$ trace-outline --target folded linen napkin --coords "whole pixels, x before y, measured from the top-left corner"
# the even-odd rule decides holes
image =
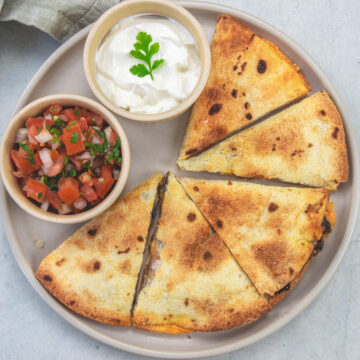
[[[64,41],[83,28],[94,21],[104,12],[109,8],[122,0],[0,0],[0,21],[9,21],[14,20],[24,24],[34,26],[50,35],[60,41]]]

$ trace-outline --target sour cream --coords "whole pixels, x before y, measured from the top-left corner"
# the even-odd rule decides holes
[[[188,31],[180,24],[168,18],[158,16],[154,17],[137,16],[124,19],[114,26],[107,35],[97,51],[96,56],[96,75],[97,81],[103,93],[112,103],[133,113],[152,114],[160,113],[170,110],[187,98],[195,87],[200,76],[200,60],[196,43]],[[155,60],[162,59],[166,60],[153,72],[154,81],[149,75],[141,78],[132,74],[129,69],[134,65],[144,62],[135,58],[130,54],[139,32],[145,32],[151,35],[153,40],[151,44],[158,42],[160,46],[159,52],[152,56],[152,64]]]

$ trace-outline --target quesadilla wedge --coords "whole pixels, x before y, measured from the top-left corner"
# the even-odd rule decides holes
[[[154,206],[157,196],[157,188],[162,175],[158,173],[124,196],[108,210],[82,227],[43,260],[36,272],[36,277],[49,292],[65,305],[75,312],[90,318],[110,325],[131,326],[131,312],[137,281],[143,258],[143,253]]]
[[[327,203],[327,209],[323,224],[324,230],[322,237],[317,241],[312,253],[310,257],[296,277],[291,281],[284,287],[278,291],[272,296],[268,297],[269,304],[273,307],[278,303],[290,293],[305,274],[310,264],[313,259],[322,249],[326,238],[330,233],[334,227],[336,218],[336,216],[333,210],[333,203]]]
[[[216,172],[248,178],[252,177],[270,179],[276,179],[291,183],[298,183],[315,187],[324,187],[331,190],[336,190],[339,184],[348,180],[348,162],[345,135],[341,117],[336,107],[325,91],[320,91],[262,122],[227,139],[198,155],[185,160],[179,160],[178,165],[182,170]]]
[[[334,218],[332,207],[329,203],[329,191],[324,189],[310,189],[267,186],[242,182],[203,180],[184,178],[180,182],[203,214],[223,240],[244,271],[261,294],[273,295],[296,277],[310,257],[318,240],[320,240],[325,230],[327,218]]]
[[[194,105],[179,155],[179,160],[183,160],[204,150],[233,132],[240,129],[276,109],[304,96],[311,91],[311,87],[301,72],[298,66],[285,55],[271,42],[253,33],[248,27],[229,15],[219,15],[211,46],[212,62],[211,69],[208,81],[201,95]]]
[[[227,329],[242,325],[255,320],[270,309],[264,297],[260,295],[236,262],[218,235],[213,233],[211,227],[173,175],[169,175],[158,225],[150,246],[150,255],[145,278],[134,309],[133,322],[134,327],[151,331],[177,334],[194,331],[211,331]]]

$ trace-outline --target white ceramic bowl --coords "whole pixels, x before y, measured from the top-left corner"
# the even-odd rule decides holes
[[[26,106],[17,113],[10,122],[6,130],[3,135],[0,147],[0,170],[4,184],[8,192],[16,203],[23,209],[35,217],[51,222],[67,224],[83,222],[92,218],[106,210],[120,195],[126,183],[128,177],[130,166],[130,150],[126,134],[118,121],[110,111],[100,104],[93,100],[82,96],[70,94],[59,94],[44,97],[36,100]],[[114,187],[108,195],[104,198],[102,202],[89,210],[76,214],[62,215],[44,211],[38,206],[33,203],[23,194],[17,179],[13,174],[14,167],[10,158],[10,151],[13,147],[17,132],[19,128],[23,127],[24,121],[30,117],[36,117],[53,104],[59,104],[65,106],[79,106],[90,110],[102,116],[105,120],[119,136],[121,143],[121,149],[123,160],[120,175]]]
[[[193,15],[182,7],[171,1],[165,0],[126,0],[111,8],[106,12],[96,21],[87,37],[84,49],[83,60],[85,75],[89,85],[95,96],[107,107],[115,113],[127,119],[145,122],[151,122],[162,121],[174,118],[181,115],[194,103],[201,93],[207,81],[209,75],[211,63],[211,57],[209,45],[206,35],[200,24]],[[97,82],[96,77],[95,55],[98,48],[104,38],[114,25],[122,19],[130,16],[147,13],[145,14],[153,13],[174,19],[184,26],[190,33],[195,40],[197,44],[200,60],[200,75],[197,83],[194,89],[184,101],[168,111],[157,114],[144,114],[131,112],[112,103],[102,92]]]

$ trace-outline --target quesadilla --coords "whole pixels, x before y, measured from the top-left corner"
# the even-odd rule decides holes
[[[179,160],[178,165],[182,170],[216,172],[248,178],[252,177],[270,179],[276,179],[287,182],[296,183],[317,187],[324,187],[331,190],[336,190],[339,184],[348,180],[348,162],[345,136],[341,117],[335,105],[325,91],[320,91],[281,112],[250,128],[236,134],[198,155],[185,160]]]
[[[268,297],[269,304],[273,307],[278,303],[290,293],[305,274],[310,264],[313,259],[323,248],[326,237],[330,234],[334,227],[335,226],[336,216],[335,212],[333,210],[333,203],[329,202],[327,205],[326,214],[322,225],[324,229],[322,237],[318,240],[315,245],[312,253],[310,257],[296,277],[291,281],[284,287],[278,291],[272,296]]]
[[[248,27],[229,15],[219,15],[211,46],[212,62],[211,70],[208,81],[201,95],[195,103],[180,151],[179,160],[183,160],[204,150],[222,139],[229,134],[247,125],[274,110],[304,96],[311,91],[311,87],[301,72],[299,67],[284,54],[271,42],[255,34]]]
[[[145,278],[134,309],[133,324],[135,328],[152,331],[177,334],[194,331],[212,331],[233,328],[253,321],[270,309],[264,297],[260,295],[236,262],[218,235],[213,233],[212,228],[185,192],[174,176],[170,174],[166,187],[161,212],[161,216],[150,246],[150,255]]]
[[[290,188],[258,185],[243,182],[200,180],[188,178],[184,178],[180,181],[189,195],[225,243],[242,268],[261,294],[273,295],[296,277],[310,257],[318,240],[320,240],[325,230],[326,218],[334,218],[332,207],[329,203],[329,191],[324,189],[316,189]]]
[[[154,207],[157,196],[157,188],[162,175],[158,173],[124,196],[108,210],[82,227],[43,260],[36,272],[36,277],[49,292],[65,305],[77,313],[90,318],[110,325],[131,326],[131,312],[137,281],[143,258],[143,254]]]

